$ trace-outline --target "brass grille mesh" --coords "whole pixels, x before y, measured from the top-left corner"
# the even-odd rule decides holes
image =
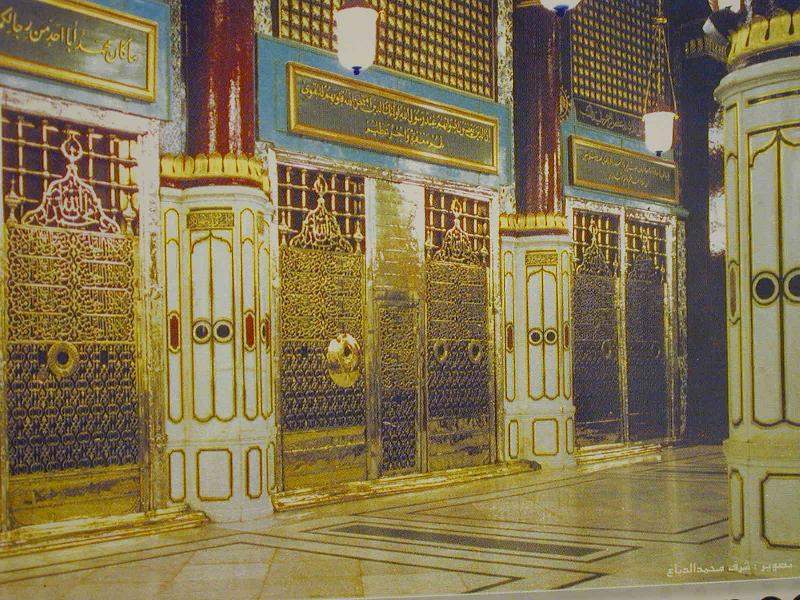
[[[352,246],[353,250],[364,253],[365,247],[365,212],[364,179],[360,177],[281,164],[278,168],[279,178],[278,192],[279,234],[281,246],[285,245],[300,232],[307,215],[318,206],[318,189],[324,189],[324,206],[336,220],[342,237]],[[324,188],[320,188],[319,179],[323,181]]]
[[[101,131],[50,118],[41,118],[5,109],[2,119],[3,170],[3,186],[4,198],[17,196],[21,202],[17,216],[38,205],[51,182],[62,177],[66,169],[67,161],[60,147],[71,134],[81,147],[83,155],[77,164],[82,179],[94,189],[106,212],[112,218],[123,222],[122,213],[129,206],[136,208],[135,194],[139,191],[136,182],[136,138],[109,131]]]
[[[617,216],[575,210],[573,218],[573,240],[575,251],[575,257],[578,264],[583,263],[589,246],[596,245],[599,249],[604,259],[611,269],[616,272],[619,266],[619,220]]]
[[[601,106],[637,116],[642,116],[649,71],[652,73],[654,23],[658,10],[657,0],[585,0],[575,10],[572,17],[571,54],[573,92],[575,96]],[[653,73],[653,83],[661,81],[661,89],[651,90],[651,98],[663,98],[665,93],[663,87],[664,77],[656,77]],[[663,67],[664,61],[656,61],[656,65]]]
[[[489,254],[489,208],[486,202],[443,192],[427,188],[425,213],[426,223],[426,251],[427,257],[488,266]]]
[[[667,259],[666,236],[666,230],[664,226],[632,220],[626,220],[625,231],[627,252],[630,256],[628,263],[633,262],[635,256],[645,254],[652,258],[657,269],[662,273],[666,272]]]
[[[135,204],[136,137],[72,123],[4,110],[2,125],[3,175],[7,245],[7,291],[8,359],[5,365],[10,474],[19,475],[87,468],[131,465],[139,462],[141,421],[137,380],[137,350],[135,322],[137,226]]]
[[[382,12],[379,26],[376,64],[470,93],[491,98],[495,97],[495,71],[496,59],[495,36],[496,4],[495,0],[371,0],[374,7]],[[332,51],[336,49],[333,14],[340,6],[342,0],[274,0],[277,10],[275,26],[277,36]]]

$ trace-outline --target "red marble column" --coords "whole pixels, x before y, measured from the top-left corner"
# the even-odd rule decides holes
[[[224,155],[229,153],[253,155],[255,148],[256,125],[255,120],[255,44],[253,0],[183,0],[186,29],[184,68],[187,90],[187,115],[188,119],[187,150],[190,155],[217,153]]]
[[[538,5],[515,9],[513,42],[514,58],[514,120],[517,211],[522,213],[563,212],[561,168],[561,156],[559,102],[561,91],[561,73],[560,39],[561,17]]]

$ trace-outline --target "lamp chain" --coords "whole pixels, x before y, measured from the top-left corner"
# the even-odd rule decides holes
[[[643,96],[642,114],[647,114],[648,112],[654,76],[656,80],[655,89],[656,94],[666,97],[666,86],[669,86],[671,104],[670,109],[674,112],[677,108],[674,86],[672,82],[671,62],[669,48],[667,41],[666,31],[668,22],[663,9],[663,0],[658,0],[658,11],[654,23],[654,33],[651,60],[647,72],[645,92]],[[662,51],[665,63],[663,70],[661,61]]]

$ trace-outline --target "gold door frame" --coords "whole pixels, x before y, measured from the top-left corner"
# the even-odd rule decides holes
[[[139,485],[140,511],[147,512],[166,507],[168,500],[166,473],[163,390],[165,385],[165,373],[162,362],[164,331],[161,288],[163,283],[158,205],[159,165],[158,122],[109,110],[96,108],[4,88],[0,88],[0,117],[4,108],[29,114],[80,123],[84,126],[123,131],[136,136],[138,145],[137,172],[139,223],[138,245],[133,257],[138,283],[134,298],[137,392],[140,418]],[[0,531],[7,532],[11,527],[9,508],[9,463],[6,400],[6,372],[2,370],[0,388]],[[7,310],[8,306],[7,289],[4,284],[0,289],[0,350],[2,361],[7,362],[8,334]],[[8,278],[6,229],[3,225],[0,230],[3,259],[0,263],[0,276],[5,283]],[[0,146],[0,165],[4,159]]]
[[[365,178],[366,209],[364,233],[367,237],[365,246],[366,270],[366,291],[365,318],[368,325],[365,329],[363,349],[365,357],[364,372],[367,397],[367,481],[380,478],[380,436],[378,430],[378,406],[375,392],[378,388],[377,345],[374,323],[379,301],[374,290],[375,218],[374,209],[376,181],[436,189],[445,193],[459,195],[486,203],[489,216],[489,260],[485,270],[487,282],[486,315],[487,343],[486,354],[489,358],[489,385],[493,407],[489,428],[492,432],[490,447],[490,464],[499,459],[503,433],[502,381],[497,380],[496,367],[498,320],[502,317],[494,309],[500,304],[499,263],[499,192],[490,188],[458,184],[453,182],[401,173],[394,173],[350,163],[276,149],[274,161],[278,164],[300,169],[328,171]],[[427,426],[425,414],[427,399],[425,380],[425,360],[421,357],[417,364],[417,372],[419,393],[416,450],[416,472],[423,474],[429,472],[427,457]],[[282,461],[284,432],[281,424],[282,398],[279,370],[275,365],[276,414],[280,449],[277,453],[276,478],[282,492],[284,477]],[[424,352],[426,343],[425,325],[427,305],[426,298],[420,297],[417,320],[419,349]],[[280,347],[282,334],[280,320],[276,319],[273,329],[276,342],[275,348]],[[281,287],[277,253],[273,266],[278,274],[278,291]],[[424,222],[422,223],[419,241],[424,251]],[[273,173],[274,190],[278,190],[279,177]],[[279,312],[280,294],[275,295],[275,310]],[[424,211],[423,199],[419,211]],[[280,230],[280,219],[276,228]],[[273,357],[277,362],[277,351]]]
[[[680,439],[685,430],[686,390],[686,331],[685,244],[685,231],[683,222],[675,215],[657,209],[635,208],[571,197],[567,201],[568,229],[573,232],[574,211],[579,210],[618,217],[620,230],[618,254],[620,264],[619,283],[616,287],[617,333],[619,360],[619,385],[623,418],[623,443],[630,443],[628,383],[627,377],[628,365],[626,334],[626,296],[625,291],[626,271],[628,263],[625,230],[626,221],[633,220],[666,227],[666,258],[664,317],[664,325],[666,358],[668,414],[668,432],[663,441],[670,443]]]

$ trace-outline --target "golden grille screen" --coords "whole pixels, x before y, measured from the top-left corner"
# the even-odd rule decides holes
[[[631,256],[630,263],[633,255],[645,254],[653,258],[657,269],[662,272],[666,272],[667,259],[666,228],[662,225],[658,225],[634,220],[627,220],[625,224],[625,232],[627,253]]]
[[[657,0],[584,0],[574,12],[572,19],[571,51],[572,55],[572,83],[574,95],[599,105],[638,116],[643,115],[643,98],[647,88],[648,71],[655,82],[654,71],[661,62],[653,63],[653,51],[654,21],[658,13]],[[651,98],[663,96],[664,90],[651,90]]]
[[[582,263],[589,249],[593,245],[597,247],[608,265],[616,273],[619,266],[619,218],[614,215],[601,214],[575,210],[573,217],[573,241],[577,263]]]
[[[489,266],[489,208],[487,202],[455,195],[428,188],[425,193],[426,240],[425,245],[428,258],[478,264]]]
[[[372,5],[380,11],[376,64],[437,83],[489,98],[495,98],[495,0],[371,0]],[[277,10],[275,35],[334,52],[336,47],[333,20],[334,11],[339,8],[342,0],[274,0]]]
[[[313,170],[301,167],[279,164],[278,204],[279,236],[281,245],[285,245],[300,233],[309,214],[320,206],[336,220],[342,237],[357,252],[363,253],[365,249],[365,201],[363,177]]]

